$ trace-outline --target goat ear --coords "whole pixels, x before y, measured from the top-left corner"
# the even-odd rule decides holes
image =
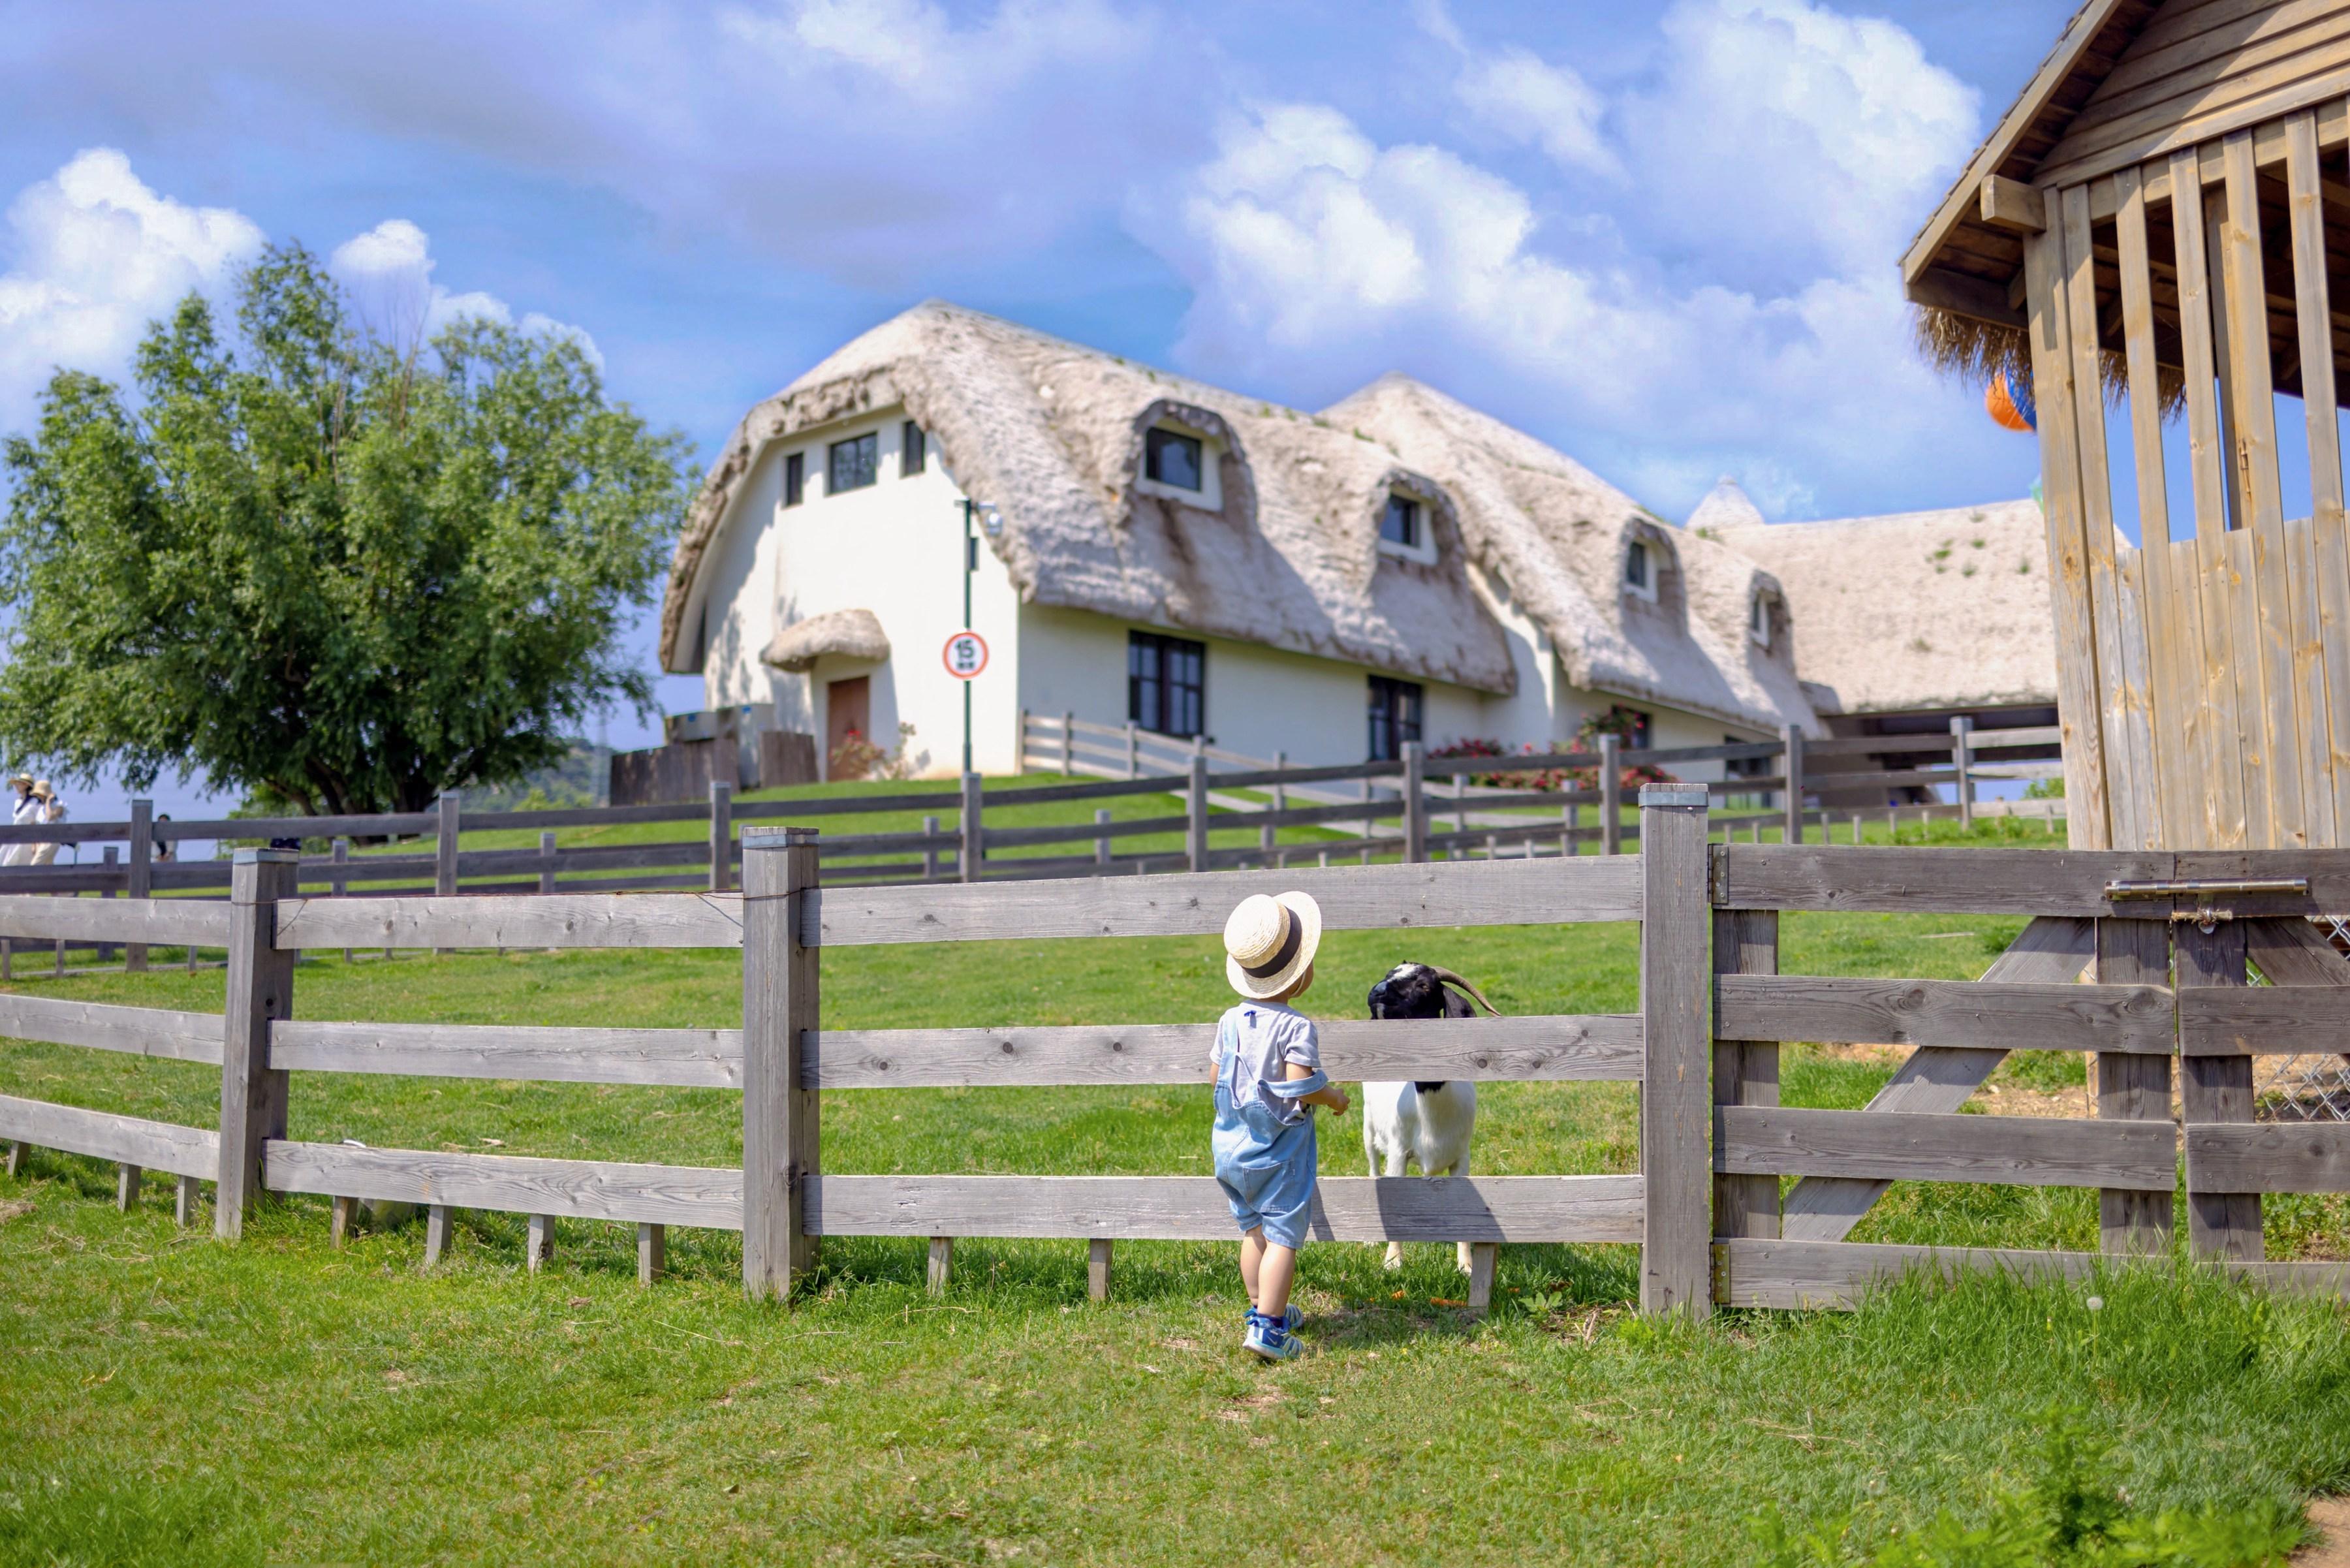
[[[1471,998],[1492,1016],[1500,1016],[1499,1011],[1470,982],[1453,971],[1434,966],[1429,966],[1430,971],[1442,983],[1455,988]]]

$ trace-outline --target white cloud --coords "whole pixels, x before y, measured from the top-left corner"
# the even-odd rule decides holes
[[[411,220],[391,218],[343,243],[331,253],[328,265],[352,297],[367,327],[396,344],[421,343],[453,322],[477,317],[505,326],[515,325],[515,314],[505,301],[485,291],[453,292],[432,280],[437,264],[431,254],[428,234]],[[585,329],[533,311],[522,317],[519,329],[534,335],[553,335],[570,338],[600,369],[604,358]]]
[[[1482,52],[1460,27],[1443,0],[1414,0],[1413,16],[1423,32],[1459,57],[1461,64],[1453,83],[1453,98],[1471,121],[1512,142],[1536,147],[1563,169],[1582,170],[1613,177],[1622,172],[1616,155],[1607,144],[1601,122],[1607,106],[1604,98],[1570,67],[1545,61],[1527,48],[1513,46]]]
[[[191,291],[213,292],[265,242],[259,227],[232,209],[191,207],[158,194],[136,177],[124,153],[97,147],[77,154],[52,176],[20,192],[6,213],[9,271],[0,276],[0,429],[21,430],[32,423],[39,390],[60,366],[120,377],[145,327]]]

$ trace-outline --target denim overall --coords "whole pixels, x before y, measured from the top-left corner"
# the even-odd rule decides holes
[[[1296,1122],[1284,1124],[1272,1109],[1253,1096],[1245,1105],[1236,1103],[1233,1091],[1237,1049],[1224,1049],[1215,1085],[1215,1117],[1211,1145],[1215,1176],[1225,1190],[1232,1212],[1243,1233],[1261,1226],[1267,1242],[1295,1249],[1302,1244],[1310,1212],[1317,1163],[1315,1129],[1310,1109]],[[1305,1080],[1264,1083],[1275,1097],[1292,1101],[1328,1087],[1327,1075],[1318,1069]]]

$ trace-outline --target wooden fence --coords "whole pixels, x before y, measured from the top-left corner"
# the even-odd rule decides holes
[[[2350,854],[1866,849],[1728,846],[1713,849],[1715,1300],[1738,1306],[1846,1305],[1871,1282],[1921,1267],[1950,1272],[1972,1266],[2073,1275],[2087,1272],[2099,1254],[1859,1243],[1845,1240],[1896,1179],[2096,1188],[2104,1255],[2168,1254],[2183,1154],[2189,1254],[2286,1288],[2350,1293],[2350,1265],[2263,1261],[2262,1193],[2350,1191],[2350,1125],[2255,1123],[2251,1057],[2339,1044],[2350,1024],[2350,969],[2306,918],[2350,907]],[[2024,933],[1978,982],[1783,975],[1778,965],[1780,911],[1828,909],[2029,916]],[[1913,1054],[1864,1111],[1780,1107],[1779,1041],[1908,1044]],[[2064,1119],[1957,1114],[2010,1051],[2095,1052],[2095,1118]],[[2251,968],[2270,983],[2248,988]]]
[[[157,848],[192,841],[288,837],[332,841],[332,854],[300,858],[295,872],[299,891],[407,897],[733,888],[739,883],[743,830],[758,824],[891,812],[928,814],[921,830],[830,835],[819,842],[829,884],[1087,877],[1308,864],[1619,853],[1638,838],[1621,784],[1627,765],[1773,767],[1778,771],[1704,782],[1714,799],[1731,805],[1775,797],[1774,809],[1726,812],[1714,820],[1726,834],[1776,832],[1788,842],[1828,836],[1847,822],[1856,841],[1864,817],[1970,819],[2013,805],[1975,802],[1976,784],[2007,755],[2045,752],[2058,738],[2055,729],[1974,732],[1957,721],[1950,734],[1773,741],[1630,753],[1607,736],[1599,750],[1495,758],[1430,758],[1415,743],[1399,760],[1300,768],[1139,732],[1029,716],[1027,761],[1076,775],[1119,773],[1104,756],[1151,771],[1070,784],[989,791],[975,774],[945,788],[878,797],[737,801],[728,784],[712,784],[706,804],[543,809],[463,815],[458,794],[442,795],[432,812],[371,815],[156,821],[148,802],[134,802],[128,821],[0,826],[0,845],[105,846],[99,865],[0,867],[0,893],[94,894],[131,898],[224,897],[233,877],[228,860],[157,860]],[[1177,794],[1181,810],[1115,821],[1099,806],[1091,824],[989,826],[987,810]],[[558,846],[556,829],[696,824],[695,837],[649,844]],[[1590,788],[1483,787],[1468,781],[1483,774],[1587,774]],[[536,847],[463,849],[460,836],[465,830],[538,830]],[[429,846],[408,852],[351,854],[351,838],[430,836]],[[1901,794],[1949,789],[1950,803],[1856,805],[1855,793]],[[1181,849],[1121,853],[1122,842],[1180,834]],[[1281,843],[1279,834],[1300,826],[1336,830],[1348,838]],[[13,976],[15,954],[0,944],[0,979]],[[1212,844],[1236,830],[1255,836],[1254,845]],[[127,955],[131,969],[147,966],[143,943]]]
[[[1640,856],[1555,862],[1455,860],[1196,877],[1133,876],[1066,888],[1015,882],[935,888],[824,886],[813,829],[755,833],[745,841],[742,893],[306,898],[292,852],[239,850],[228,903],[0,898],[0,936],[222,945],[229,954],[225,1014],[192,1014],[0,994],[0,1033],[219,1064],[223,1113],[216,1131],[0,1096],[0,1138],[66,1150],[118,1162],[126,1206],[146,1169],[179,1177],[182,1221],[193,1220],[197,1183],[215,1182],[214,1233],[234,1241],[251,1206],[269,1190],[330,1197],[338,1237],[361,1199],[425,1205],[427,1264],[446,1248],[453,1210],[494,1208],[530,1215],[530,1265],[546,1259],[558,1217],[635,1224],[643,1281],[660,1272],[668,1225],[742,1231],[745,1287],[754,1296],[788,1293],[827,1234],[929,1238],[933,1282],[944,1280],[953,1236],[1064,1237],[1088,1241],[1093,1293],[1105,1293],[1116,1240],[1224,1238],[1232,1228],[1211,1178],[826,1174],[821,1164],[820,1091],[917,1085],[1199,1082],[1211,1025],[830,1031],[820,1027],[820,955],[825,947],[1001,939],[1196,935],[1217,931],[1236,898],[1292,885],[1315,894],[1330,929],[1641,921],[1641,1010],[1627,1015],[1326,1024],[1326,1064],[1340,1077],[1641,1082],[1642,1175],[1333,1179],[1320,1184],[1312,1233],[1328,1241],[1466,1241],[1475,1248],[1471,1302],[1484,1306],[1502,1241],[1640,1242],[1642,1303],[1649,1310],[1706,1307],[1704,934],[1706,794],[1685,785],[1643,791]],[[296,959],[306,949],[480,947],[741,948],[744,1022],[739,1030],[620,1029],[306,1023],[294,1017]],[[725,1169],[362,1147],[296,1139],[287,1121],[289,1075],[302,1070],[736,1088],[743,1095],[744,1163]]]

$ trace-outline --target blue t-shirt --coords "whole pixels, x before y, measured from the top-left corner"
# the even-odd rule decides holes
[[[1220,1020],[1211,1062],[1221,1075],[1228,1053],[1236,1058],[1232,1085],[1233,1103],[1238,1106],[1253,1100],[1271,1109],[1281,1121],[1289,1124],[1311,1114],[1311,1107],[1298,1100],[1276,1096],[1266,1085],[1284,1081],[1284,1064],[1294,1064],[1319,1072],[1318,1039],[1314,1023],[1284,1003],[1251,1001],[1232,1007]]]

